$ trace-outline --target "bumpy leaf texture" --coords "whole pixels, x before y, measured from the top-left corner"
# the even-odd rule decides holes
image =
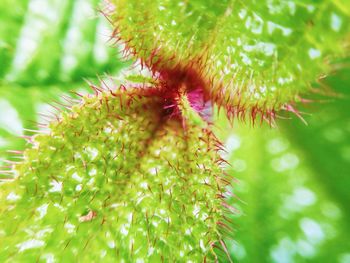
[[[45,117],[36,115],[47,111],[47,103],[58,99],[58,94],[66,93],[70,90],[83,90],[85,85],[84,78],[94,81],[97,75],[101,76],[106,73],[115,76],[123,65],[118,58],[118,50],[107,44],[110,33],[108,22],[103,16],[99,16],[97,11],[100,1],[96,0],[22,0],[15,3],[11,0],[1,0],[0,5],[0,166],[4,165],[3,160],[9,158],[9,154],[5,150],[24,149],[24,140],[18,137],[22,135],[31,135],[26,129],[37,129],[36,121],[41,122]],[[5,174],[0,174],[0,179],[9,177]]]
[[[244,1],[234,0],[210,1],[194,0],[188,1],[154,0],[137,1],[133,0],[111,0],[111,19],[116,28],[116,38],[125,44],[125,50],[141,59],[142,63],[161,73],[168,69],[175,69],[185,72],[190,69],[205,81],[203,88],[210,99],[225,107],[230,115],[242,116],[247,112],[254,117],[258,114],[268,117],[274,114],[274,110],[283,109],[293,111],[288,103],[302,100],[301,95],[311,89],[311,84],[324,74],[330,73],[332,67],[330,63],[334,57],[344,56],[350,52],[345,43],[349,43],[350,7],[346,0],[294,1],[270,0],[258,1],[254,0]]]
[[[14,165],[13,169],[17,174],[16,180],[1,184],[0,196],[0,262],[14,262],[56,260],[63,262],[112,262],[119,260],[138,262],[143,260],[151,262],[191,260],[197,262],[207,259],[215,259],[214,246],[225,248],[222,237],[225,214],[224,192],[227,180],[220,169],[221,159],[217,152],[219,144],[204,122],[198,125],[201,118],[192,110],[186,95],[170,102],[159,88],[139,89],[101,90],[96,88],[96,95],[84,96],[79,104],[72,107],[71,111],[62,113],[56,121],[50,122],[50,134],[42,134],[29,138],[34,146],[24,152],[24,160]]]

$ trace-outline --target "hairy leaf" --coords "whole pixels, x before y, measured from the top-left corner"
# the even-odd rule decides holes
[[[219,164],[221,160],[216,152],[218,143],[210,131],[193,124],[188,101],[184,96],[173,107],[165,107],[163,93],[156,88],[112,91],[101,91],[96,87],[97,94],[83,98],[80,104],[73,107],[71,111],[62,114],[59,120],[50,123],[50,133],[30,137],[33,147],[24,152],[24,161],[14,165],[16,180],[1,184],[0,226],[1,261],[13,261],[55,259],[66,262],[123,260],[134,261],[141,259],[151,262],[189,260],[197,262],[205,258],[212,259],[216,257],[213,248],[216,243],[223,244],[220,226],[224,222],[223,196],[225,181]]]
[[[190,67],[200,78],[205,80],[204,88],[213,100],[226,107],[230,115],[244,115],[247,110],[254,118],[259,112],[267,117],[273,115],[273,110],[283,109],[290,110],[286,103],[300,101],[300,96],[310,89],[311,84],[323,74],[329,73],[332,67],[329,62],[337,56],[341,56],[347,53],[345,46],[349,39],[350,12],[347,1],[332,0],[308,1],[257,0],[243,1],[238,0],[210,1],[193,0],[187,1],[155,0],[150,1],[122,0],[111,0],[116,8],[111,16],[116,28],[117,38],[126,45],[126,50],[157,72],[169,68],[176,68],[186,72]]]

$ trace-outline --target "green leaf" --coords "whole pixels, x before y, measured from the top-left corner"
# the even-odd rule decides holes
[[[29,0],[18,1],[15,5],[12,0],[3,0],[0,4],[0,60],[1,64],[0,71],[0,78],[3,76],[9,65],[12,57],[15,51],[14,47],[16,43],[24,18],[25,11]]]
[[[1,27],[0,32],[0,59],[2,66],[0,70],[1,82],[27,86],[35,86],[42,85],[48,86],[66,82],[81,82],[82,77],[95,77],[99,74],[114,73],[123,66],[118,58],[118,49],[113,49],[106,44],[110,34],[106,21],[102,16],[97,17],[98,0],[83,1],[63,0],[65,1],[51,0],[43,2],[39,0],[32,0],[28,5],[26,0],[15,5],[5,1],[0,4]]]
[[[336,202],[344,209],[348,216],[350,216],[350,193],[349,189],[350,181],[349,169],[350,163],[350,93],[349,89],[350,79],[350,71],[349,67],[339,72],[338,74],[327,79],[327,83],[338,94],[334,97],[329,97],[327,102],[313,103],[312,107],[306,107],[305,111],[313,113],[311,116],[304,116],[309,125],[306,127],[295,120],[284,123],[284,127],[283,131],[290,137],[291,141],[303,151],[313,168],[316,172],[318,180],[324,183],[324,187]]]
[[[221,159],[217,152],[216,139],[208,129],[194,125],[190,116],[185,115],[191,110],[186,97],[181,98],[172,111],[165,107],[161,89],[151,88],[147,90],[139,89],[97,91],[96,95],[83,97],[81,103],[72,107],[72,111],[63,113],[59,120],[50,123],[50,133],[32,137],[33,148],[24,151],[24,161],[14,165],[16,180],[1,184],[0,201],[0,225],[1,261],[43,260],[48,258],[68,262],[84,261],[147,260],[151,262],[190,260],[197,262],[205,258],[212,260],[217,257],[213,250],[213,245],[221,246],[222,238],[220,223],[224,222],[222,200],[226,184],[219,164]]]
[[[126,50],[157,72],[169,68],[176,68],[186,72],[190,67],[200,78],[205,80],[205,89],[212,99],[227,109],[230,115],[243,115],[247,112],[252,115],[260,113],[267,117],[275,114],[271,111],[285,108],[287,103],[301,100],[300,96],[310,90],[310,85],[323,74],[328,74],[333,67],[328,63],[337,57],[348,54],[344,44],[349,41],[350,23],[349,9],[346,1],[331,0],[309,1],[254,0],[246,1],[231,0],[219,1],[204,1],[200,0],[186,1],[154,0],[145,1],[127,0],[111,0],[116,8],[111,17],[115,24],[117,35],[126,46]]]
[[[350,257],[349,238],[349,198],[348,153],[349,71],[345,70],[320,84],[330,86],[343,97],[331,103],[315,102],[304,110],[313,113],[312,118],[304,116],[310,126],[305,126],[297,120],[283,126],[283,132],[264,128],[240,127],[229,129],[227,122],[216,134],[223,136],[233,132],[227,142],[233,172],[240,182],[234,185],[232,190],[242,201],[233,198],[228,201],[240,209],[242,216],[231,216],[235,242],[226,239],[227,247],[232,257],[239,262],[348,262]],[[233,44],[239,52],[245,51],[254,64],[246,66],[239,55],[231,56],[241,69],[254,70],[251,81],[241,70],[233,80],[237,88],[227,85],[226,91],[215,100],[220,103],[224,97],[242,87],[242,94],[247,94],[247,85],[272,75],[270,64],[265,68],[254,62],[270,59],[254,50],[248,53],[242,48],[265,41],[277,42],[277,56],[273,56],[276,76],[292,69],[297,60],[302,62],[302,74],[284,88],[275,77],[277,90],[269,93],[268,99],[275,108],[274,99],[279,102],[295,100],[294,95],[307,90],[310,83],[321,73],[333,68],[328,62],[348,52],[340,43],[348,37],[350,7],[347,0],[320,1],[268,1],[247,1],[186,1],[184,12],[195,11],[192,16],[186,17],[177,14],[176,0],[168,3],[165,10],[157,10],[159,1],[129,1],[127,5],[134,4],[134,9],[117,9],[116,17],[124,11],[131,15],[140,14],[136,27],[130,21],[125,23],[126,36],[147,40],[150,35],[153,41],[129,42],[137,47],[161,47],[152,63],[162,57],[167,64],[174,51],[163,49],[173,43],[179,43],[174,61],[190,61],[185,56],[203,56],[202,45],[213,44],[212,54],[219,52],[218,57],[221,61],[227,50],[219,48],[227,42],[207,41],[213,39],[212,32],[226,32],[222,37],[233,34],[233,40],[244,39],[244,46]],[[1,0],[0,8],[0,165],[8,165],[3,161],[9,158],[5,150],[23,149],[26,144],[12,131],[16,119],[7,111],[15,110],[23,128],[37,129],[32,120],[42,121],[36,112],[48,113],[42,103],[57,100],[58,94],[82,88],[81,78],[94,76],[103,72],[113,73],[121,67],[115,51],[108,49],[101,35],[105,35],[102,17],[98,19],[91,11],[96,7],[96,1],[48,0],[17,1],[15,5],[12,1]],[[37,210],[53,193],[45,193],[50,179],[38,177],[38,182],[46,182],[36,195],[26,194],[35,202],[18,208],[19,213],[7,210],[8,219],[1,215],[0,240],[0,261],[50,261],[63,255],[72,261],[101,261],[100,256],[105,254],[104,261],[112,258],[109,247],[100,255],[98,241],[90,237],[107,225],[98,226],[102,221],[102,215],[98,210],[94,211],[87,206],[82,195],[69,195],[61,201],[66,204],[82,198],[64,213],[71,216],[80,227],[69,233],[71,225],[62,223],[61,212],[49,203],[46,216],[56,216],[39,218],[45,207]],[[169,135],[153,134],[155,140],[144,148],[147,155],[154,148],[157,152],[161,145],[170,147],[173,152],[180,156],[190,156],[193,151],[178,147],[173,147],[173,143],[183,144],[182,128],[177,124],[175,129],[172,125],[161,128]],[[32,27],[30,20],[45,24],[34,52],[20,47],[31,38],[22,33]],[[195,148],[205,126],[197,112],[184,109],[184,115],[203,128],[189,126],[189,130],[194,131],[196,144],[189,138],[185,139]],[[231,3],[238,7],[248,9],[243,22],[227,25],[228,18],[223,15]],[[322,48],[328,47],[319,59],[308,64],[306,51],[313,42],[304,36],[315,37]],[[31,235],[44,241],[52,241],[39,249],[25,249],[8,260],[6,254],[21,247],[11,246],[17,242],[24,248],[42,243],[34,242],[24,243]],[[255,35],[244,26],[250,16],[252,22],[255,13],[264,18],[264,33]],[[266,33],[266,20],[295,29],[289,39],[283,36],[283,31],[276,29],[269,39]],[[0,203],[8,202],[7,198],[11,191],[22,191],[19,181],[0,185]],[[199,77],[208,80],[210,74],[226,83],[232,72],[217,75],[217,66],[220,73],[225,65],[212,66]],[[130,162],[141,164],[137,169],[147,174],[147,160],[164,162],[156,158],[144,156]],[[145,77],[139,77],[134,73],[128,80],[152,86],[158,82]],[[280,9],[285,16],[267,14],[265,10],[281,4],[289,7]],[[163,25],[164,34],[153,21],[173,21],[177,23],[172,30]],[[68,245],[68,250],[60,250],[62,244],[49,247],[61,238],[66,240],[78,233]],[[34,229],[35,233],[19,231],[8,237],[6,231],[17,225],[22,229]],[[342,27],[338,33],[332,33],[328,25],[337,25],[337,15],[343,19]],[[27,61],[22,69],[14,64],[19,55],[26,57]],[[315,11],[304,17],[300,15],[310,4],[316,7]],[[67,57],[76,62],[74,67],[63,66],[63,62]],[[52,9],[59,14],[54,22],[47,18]],[[75,256],[70,252],[71,245],[77,246],[82,252]],[[336,69],[349,66],[348,61],[337,61]],[[54,232],[38,230],[40,226],[52,226]],[[120,193],[120,188],[113,185],[105,191],[113,190],[113,194]],[[144,144],[142,140],[134,140],[133,150]],[[294,17],[288,15],[295,2],[296,12]],[[37,13],[33,12],[33,7],[48,6]],[[142,49],[137,54],[146,58],[150,55]],[[183,191],[185,202],[192,197],[187,191]],[[73,179],[67,178],[67,186],[75,187]],[[115,145],[100,143],[98,147],[111,148]],[[193,47],[184,47],[194,36]],[[156,207],[159,203],[150,198],[148,203]],[[309,18],[319,23],[303,23]],[[237,28],[242,31],[227,31],[229,27]],[[215,94],[219,94],[210,86],[206,89]],[[140,127],[139,134],[143,127],[133,122],[130,126]],[[12,120],[11,125],[3,121],[5,117]],[[113,234],[117,233],[113,227],[106,230]],[[219,257],[220,262],[226,262],[228,257]],[[254,101],[258,98],[252,96],[244,100]],[[91,217],[92,221],[78,222],[80,218],[87,220]],[[179,247],[172,247],[172,251],[180,252]],[[135,177],[132,182],[137,185],[140,181]],[[112,241],[104,236],[99,241]],[[127,198],[112,195],[116,200]],[[236,98],[230,99],[228,105],[232,105]],[[0,205],[1,214],[7,206]],[[233,8],[233,15],[241,10]],[[64,171],[60,176],[71,176]],[[217,26],[222,19],[224,27]],[[182,239],[184,235],[178,234],[176,238]],[[169,247],[175,243],[167,240]],[[31,135],[29,131],[22,131],[26,135]],[[199,70],[196,63],[192,68]],[[236,100],[244,101],[239,95]],[[174,170],[168,167],[172,176]],[[52,250],[47,253],[40,253],[45,250]],[[174,38],[175,30],[179,35]],[[21,218],[25,220],[19,224]]]
[[[41,122],[43,118],[37,113],[47,113],[46,103],[56,101],[66,103],[58,96],[73,90],[83,90],[85,85],[83,78],[88,78],[92,81],[96,80],[96,75],[109,74],[114,74],[120,70],[125,63],[120,62],[117,49],[112,48],[107,42],[111,30],[103,17],[97,15],[98,1],[49,0],[44,2],[40,0],[22,1],[15,3],[6,0],[0,2],[0,116],[0,166],[5,166],[4,162],[8,157],[7,150],[22,150],[25,146],[24,140],[18,137],[23,135],[27,136],[31,133],[23,129],[37,129],[36,122]]]
[[[241,201],[232,198],[230,202],[242,213],[232,218],[235,226],[234,241],[228,241],[227,245],[233,258],[240,262],[348,262],[350,249],[348,233],[350,229],[349,218],[349,166],[350,162],[347,149],[350,142],[349,117],[349,67],[328,78],[324,82],[338,93],[324,101],[324,95],[320,96],[323,100],[304,105],[304,117],[308,124],[306,125],[296,118],[278,121],[278,130],[262,126],[252,128],[248,125],[236,124],[232,131],[226,128],[228,123],[224,121],[219,125],[225,129],[215,131],[225,143],[228,153],[227,158],[232,166],[229,170],[239,180],[233,186],[233,191]],[[347,65],[348,60],[344,60],[342,65]]]
[[[345,262],[350,249],[348,233],[350,228],[346,193],[339,188],[349,186],[348,179],[347,164],[338,161],[342,158],[338,154],[326,152],[321,145],[315,146],[321,133],[311,129],[312,136],[304,137],[303,141],[310,141],[314,143],[313,148],[303,148],[293,142],[295,138],[304,134],[290,125],[289,129],[292,136],[288,137],[284,131],[263,127],[252,128],[246,125],[237,125],[234,132],[224,131],[227,135],[225,144],[229,153],[228,159],[232,166],[228,172],[234,174],[237,182],[233,184],[232,190],[239,199],[233,198],[228,201],[238,209],[241,213],[231,218],[235,229],[233,236],[234,241],[228,241],[227,246],[233,258],[239,262],[330,262],[334,261]],[[327,167],[336,163],[340,166],[331,172]],[[334,150],[342,148],[334,145]],[[341,170],[345,170],[342,175],[338,175]]]

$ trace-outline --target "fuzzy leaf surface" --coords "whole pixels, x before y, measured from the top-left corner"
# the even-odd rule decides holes
[[[190,260],[197,262],[205,258],[214,259],[213,244],[221,240],[219,224],[223,219],[222,197],[225,184],[221,181],[222,172],[219,166],[220,158],[216,152],[216,140],[210,131],[192,124],[191,117],[184,116],[182,120],[163,115],[162,100],[155,96],[144,95],[141,90],[105,92],[89,97],[84,97],[80,105],[73,106],[72,111],[63,113],[59,121],[50,123],[50,133],[33,137],[33,147],[24,152],[24,161],[14,166],[17,175],[16,180],[1,184],[0,199],[1,244],[0,259],[5,262],[29,260],[44,260],[50,258],[65,262],[126,260],[135,261],[142,259],[151,262]],[[184,114],[191,109],[183,109]]]
[[[346,0],[296,1],[269,0],[259,1],[254,0],[246,1],[235,0],[213,1],[193,0],[189,1],[153,0],[140,1],[132,0],[112,0],[116,10],[112,15],[118,37],[126,46],[130,53],[155,70],[167,68],[195,69],[200,77],[206,80],[206,90],[218,104],[226,107],[230,114],[238,115],[247,110],[253,115],[261,111],[268,114],[270,110],[280,109],[290,102],[299,101],[299,96],[310,90],[311,84],[322,75],[331,72],[330,61],[339,56],[344,56],[348,51],[344,44],[349,43],[350,8]]]

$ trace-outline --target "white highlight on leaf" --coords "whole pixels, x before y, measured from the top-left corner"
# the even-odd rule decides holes
[[[205,252],[207,250],[204,244],[204,242],[201,238],[200,241],[200,247],[202,250],[202,252]]]
[[[9,193],[6,199],[6,200],[11,201],[16,201],[20,199],[20,196],[15,193],[16,192],[13,192]]]
[[[270,252],[270,256],[273,260],[273,262],[286,263],[290,263],[294,262],[293,257],[296,252],[296,246],[294,242],[288,237],[284,237],[279,241],[278,245],[277,245],[272,248]]]
[[[315,9],[316,9],[314,5],[309,4],[309,5],[306,6],[307,10],[311,13],[315,11]]]
[[[129,231],[126,224],[123,224],[121,227],[120,231],[123,236],[126,236],[127,235]]]
[[[314,256],[316,254],[316,250],[314,246],[308,242],[304,240],[301,239],[297,241],[296,245],[297,249],[297,253],[301,255],[303,257],[309,258]]]
[[[8,145],[8,141],[0,136],[0,148],[4,147]]]
[[[251,51],[258,52],[262,53],[267,56],[272,56],[276,51],[276,45],[272,43],[260,42],[255,45],[247,45],[243,46],[244,51],[249,52],[253,52]]]
[[[288,4],[287,2],[290,12],[291,15],[295,15],[296,9],[296,3],[293,1],[288,1]]]
[[[141,188],[146,189],[148,188],[148,186],[147,182],[141,182],[140,185]]]
[[[38,116],[37,115],[37,119],[39,123],[48,124],[49,122],[48,118],[38,115],[40,114],[44,114],[49,116],[53,116],[53,114],[49,112],[52,111],[52,106],[46,103],[38,103],[35,108],[36,108],[36,112]],[[47,131],[50,129],[47,127],[40,126],[39,129],[42,131]]]
[[[45,245],[45,242],[41,240],[34,239],[28,240],[17,245],[15,246],[19,248],[19,252],[22,252],[29,249],[39,248]]]
[[[95,159],[98,155],[99,151],[95,148],[89,147],[88,146],[85,150],[88,155],[88,157],[90,160],[91,161],[95,160]]]
[[[92,176],[96,175],[97,174],[97,170],[94,168],[93,168],[89,171],[89,175]]]
[[[244,19],[245,18],[247,14],[247,10],[245,9],[241,9],[238,14],[241,19]]]
[[[46,34],[52,27],[57,21],[59,17],[62,12],[64,4],[62,4],[63,2],[59,0],[49,0],[45,1],[39,0],[31,0],[29,3],[27,15],[26,14],[24,25],[21,30],[20,36],[17,44],[15,56],[12,63],[12,66],[9,73],[6,78],[11,81],[15,80],[18,74],[19,73],[25,70],[28,64],[34,56],[39,44],[43,38]]]
[[[288,217],[291,213],[292,212],[299,212],[303,210],[304,208],[315,204],[317,200],[317,198],[315,194],[309,189],[305,187],[300,186],[300,187],[295,188],[292,194],[288,196],[285,197],[284,200],[283,206],[280,211],[282,216],[284,216]]]
[[[74,158],[77,159],[82,159],[82,157],[81,153],[77,152],[74,154]],[[70,166],[70,169],[74,168],[74,166]]]
[[[42,219],[47,213],[48,204],[45,204],[41,206],[36,209],[37,212],[39,212],[39,219]]]
[[[317,49],[311,48],[310,48],[308,52],[310,58],[313,59],[319,58],[321,55],[321,51]]]
[[[240,56],[242,60],[242,62],[246,65],[251,65],[252,63],[251,59],[248,57],[246,53],[242,52],[240,52]]]
[[[73,18],[70,22],[70,26],[66,37],[63,44],[64,49],[64,53],[63,58],[61,62],[61,70],[64,75],[69,74],[77,67],[78,63],[78,58],[87,54],[88,51],[90,53],[89,46],[84,39],[82,32],[82,30],[89,21],[89,18],[92,18],[94,14],[93,9],[91,5],[88,1],[82,0],[78,0],[74,2]]]
[[[316,201],[317,199],[315,194],[310,189],[303,187],[299,187],[295,189],[293,195],[293,201],[294,201],[296,205],[304,206],[308,206],[313,205]]]
[[[345,254],[341,254],[339,257],[339,263],[350,263],[350,253],[343,253]]]
[[[155,167],[153,167],[149,169],[149,173],[152,175],[156,175],[157,173],[157,168]]]
[[[54,263],[55,261],[55,256],[53,254],[49,253],[48,254],[44,254],[41,258],[47,261],[45,262],[47,263]]]
[[[56,180],[52,181],[51,180],[50,185],[53,187],[48,191],[51,192],[60,192],[62,191],[62,187],[63,183],[62,182],[54,181]]]
[[[291,83],[293,81],[293,77],[279,77],[278,80],[278,84],[283,85],[289,83]]]
[[[340,28],[341,30],[342,22],[342,18],[336,14],[334,13],[332,13],[331,18],[331,27],[334,31],[339,32]]]
[[[46,228],[45,228],[41,230],[36,233],[35,234],[35,238],[41,239],[45,237],[48,234],[53,232],[53,229],[48,227]]]
[[[114,241],[112,239],[110,242],[109,240],[107,244],[108,246],[108,247],[112,249],[116,247],[114,246],[116,246]]]
[[[194,208],[193,209],[193,214],[197,219],[198,217],[198,215],[200,211],[200,209],[199,205],[195,204]]]
[[[273,22],[269,21],[268,23],[267,21],[268,31],[268,32],[270,35],[274,33],[275,30],[279,30],[282,31],[283,36],[287,36],[291,35],[292,31],[292,29],[282,26]]]
[[[231,248],[231,249],[235,256],[238,260],[241,260],[246,257],[247,252],[246,251],[245,247],[241,244],[237,242],[235,242],[235,243]]]
[[[82,182],[83,180],[83,178],[79,176],[77,172],[75,172],[72,174],[72,178],[79,182]]]
[[[285,154],[279,158],[276,158],[271,161],[271,166],[275,171],[280,172],[281,172],[292,169],[299,165],[299,159],[295,154],[291,153],[287,153]]]
[[[23,134],[23,126],[18,114],[17,110],[6,100],[2,99],[0,99],[0,128],[4,129],[9,132],[18,136],[24,135]]]
[[[318,244],[322,242],[325,238],[325,234],[321,227],[319,223],[312,219],[308,218],[302,218],[299,223],[300,227],[304,233],[308,241],[313,244]]]
[[[229,136],[229,137],[226,142],[226,149],[230,154],[233,151],[238,150],[241,144],[241,142],[240,137],[236,135],[233,135]]]
[[[248,16],[245,23],[245,27],[249,30],[254,34],[261,34],[263,29],[263,26],[264,22],[262,18],[255,14],[252,15],[254,16]]]
[[[108,41],[111,34],[109,29],[107,25],[106,24],[106,20],[101,17],[100,17],[97,23],[96,34],[96,40],[94,44],[93,50],[93,54],[96,61],[96,62],[101,64],[106,62],[108,59],[108,47],[106,44]]]
[[[67,233],[71,234],[72,233],[73,233],[75,229],[75,225],[72,224],[68,222],[66,224],[65,222],[64,228],[66,229]]]
[[[154,252],[155,251],[154,247],[149,247],[147,256],[151,256]]]
[[[93,186],[93,185],[95,181],[94,177],[93,179],[92,177],[87,183],[88,186]]]

